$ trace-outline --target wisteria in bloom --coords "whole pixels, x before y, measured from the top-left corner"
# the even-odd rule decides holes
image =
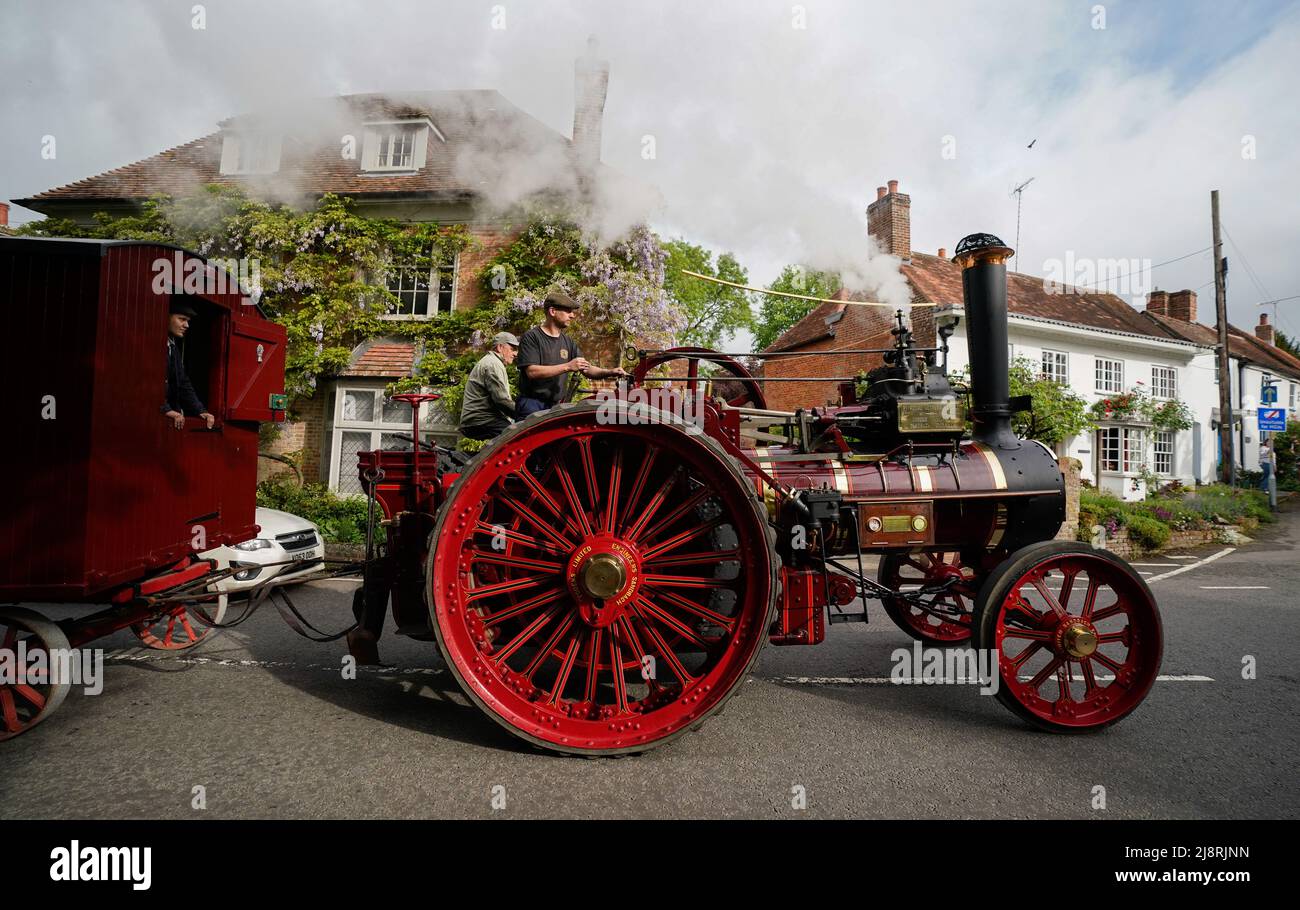
[[[476,348],[482,346],[484,342],[484,337],[483,332],[479,329],[475,329],[471,334],[469,342],[471,346]]]
[[[666,254],[655,235],[646,226],[639,226],[606,251],[595,252],[579,266],[580,272],[589,283],[579,293],[577,299],[594,318],[619,324],[628,335],[643,343],[668,345],[685,325],[685,316],[663,287]]]

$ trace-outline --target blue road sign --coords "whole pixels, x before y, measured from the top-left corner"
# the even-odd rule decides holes
[[[1263,387],[1261,397],[1262,403],[1266,405],[1272,405],[1277,403],[1278,397],[1278,389],[1277,385],[1268,385]]]
[[[1260,408],[1257,413],[1260,432],[1273,431],[1286,431],[1286,409],[1280,408]]]

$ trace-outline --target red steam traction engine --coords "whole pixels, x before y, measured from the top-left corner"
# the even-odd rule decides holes
[[[958,245],[971,351],[971,438],[965,438],[964,397],[946,378],[946,347],[918,348],[899,315],[895,342],[860,394],[852,379],[841,385],[839,407],[767,410],[759,383],[734,360],[714,352],[679,348],[642,357],[633,386],[616,396],[543,411],[516,425],[468,461],[438,446],[361,454],[361,480],[383,512],[381,552],[369,547],[349,646],[368,658],[391,602],[399,633],[436,643],[459,685],[490,717],[524,740],[553,751],[591,755],[642,752],[698,726],[739,689],[762,644],[816,644],[830,622],[866,621],[866,613],[843,608],[874,598],[910,636],[938,645],[970,644],[998,655],[998,699],[1032,724],[1062,733],[1102,728],[1133,712],[1155,681],[1162,653],[1161,621],[1148,586],[1123,560],[1079,544],[1052,541],[1064,517],[1064,482],[1051,451],[1011,432],[1006,333],[1006,247],[994,236],[973,234]],[[0,609],[0,652],[60,650],[129,627],[150,647],[191,648],[221,622],[205,610],[216,573],[195,551],[252,538],[257,422],[281,417],[285,333],[234,294],[193,294],[195,345],[185,355],[219,424],[211,431],[195,420],[178,433],[158,413],[164,378],[163,334],[169,296],[153,286],[152,263],[176,255],[207,270],[200,258],[154,245],[0,239],[0,286],[12,293],[8,331],[25,346],[0,360],[6,385],[21,403],[18,447],[3,450],[10,483],[0,490],[0,601],[110,604],[91,616],[54,622],[29,609]],[[0,679],[0,740],[28,730],[57,707],[68,687]],[[655,366],[685,361],[686,393],[646,403]],[[413,443],[419,441],[419,406],[437,395],[402,395],[412,405]],[[724,372],[705,397],[701,363]],[[863,572],[863,553],[880,556],[877,578]]]
[[[860,395],[851,380],[840,387],[841,406],[781,412],[766,409],[758,382],[724,354],[678,348],[641,358],[633,388],[609,399],[558,407],[517,424],[462,466],[443,451],[362,453],[360,475],[383,508],[387,540],[354,604],[363,637],[381,629],[388,595],[400,633],[434,641],[470,700],[516,736],[546,749],[580,755],[641,752],[697,727],[738,690],[765,639],[779,645],[816,644],[829,622],[864,621],[867,615],[842,608],[873,597],[908,634],[936,645],[970,644],[996,653],[1000,675],[997,698],[1029,723],[1057,732],[1103,728],[1135,710],[1156,679],[1162,652],[1161,621],[1151,593],[1138,574],[1111,553],[1053,539],[1065,517],[1064,481],[1052,452],[1012,433],[1007,361],[1005,244],[977,233],[958,245],[971,350],[971,438],[964,438],[964,400],[945,378],[946,348],[918,349],[899,315],[895,344]],[[702,393],[701,362],[726,371],[710,394],[644,401],[655,365],[689,362],[685,391]],[[863,573],[863,552],[881,556],[877,579]],[[412,404],[416,439],[420,403],[434,396],[402,396]]]

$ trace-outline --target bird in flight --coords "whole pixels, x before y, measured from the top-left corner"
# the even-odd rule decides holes
[[[1030,142],[1027,148],[1032,148],[1036,142],[1036,137],[1034,140]]]

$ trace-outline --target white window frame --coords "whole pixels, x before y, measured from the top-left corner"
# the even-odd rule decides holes
[[[224,134],[219,172],[223,175],[245,175],[272,174],[278,172],[281,153],[281,136],[274,133],[249,130],[245,131],[235,130]]]
[[[1124,361],[1099,357],[1095,359],[1095,389],[1098,393],[1115,394],[1124,392]]]
[[[367,452],[381,448],[383,434],[398,433],[409,436],[411,427],[409,410],[405,405],[401,409],[404,413],[400,420],[384,422],[382,418],[387,383],[369,384],[362,382],[340,382],[334,386],[334,409],[330,420],[328,444],[330,449],[328,486],[337,493],[340,489],[342,435],[347,432],[370,432],[370,441]],[[375,400],[374,420],[366,421],[345,418],[343,411],[348,392],[360,392],[373,393]],[[425,404],[422,413],[420,436],[427,441],[434,441],[432,432],[434,411],[430,404]],[[355,470],[355,465],[349,465],[347,470]]]
[[[1157,475],[1170,476],[1174,475],[1176,444],[1176,435],[1174,431],[1168,430],[1152,432],[1152,462],[1154,471]]]
[[[1141,470],[1144,460],[1145,438],[1143,428],[1110,426],[1098,429],[1098,464],[1101,472],[1115,474],[1134,474]]]
[[[1157,364],[1152,364],[1151,392],[1152,398],[1168,400],[1176,399],[1178,380],[1176,367]]]
[[[428,146],[432,138],[445,143],[445,137],[428,118],[402,120],[374,121],[366,122],[362,149],[361,172],[374,174],[413,173],[423,169],[426,163]],[[411,139],[409,152],[395,163],[390,159],[394,136],[400,136]]]
[[[428,320],[456,311],[456,299],[459,275],[459,254],[455,254],[450,267],[436,263],[432,264],[426,277],[427,286],[426,295],[426,313],[387,313],[378,318],[391,321]],[[417,270],[414,266],[393,265],[390,270],[387,289],[400,299],[401,286],[408,275],[414,280]],[[439,305],[441,299],[442,285],[441,280],[444,272],[449,272],[450,294],[446,309],[442,309]],[[435,305],[432,312],[428,311],[430,300]],[[394,289],[394,276],[397,280],[398,289]],[[414,297],[411,308],[414,309]]]
[[[1291,382],[1289,385],[1289,400],[1288,409],[1291,413],[1291,416],[1298,416],[1295,414],[1297,403],[1297,383]]]
[[[1043,349],[1041,355],[1039,375],[1041,379],[1057,382],[1063,385],[1069,385],[1069,356],[1067,352]]]

